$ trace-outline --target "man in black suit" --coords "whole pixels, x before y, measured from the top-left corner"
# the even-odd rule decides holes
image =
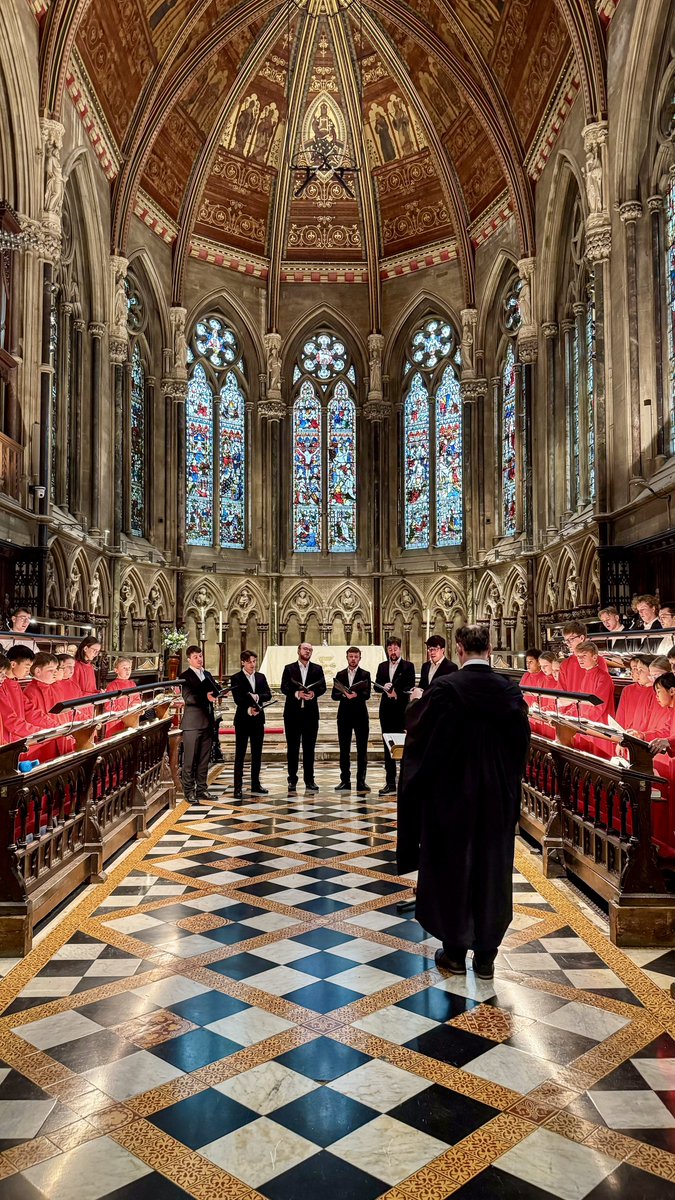
[[[189,666],[180,676],[184,708],[181,725],[183,734],[183,755],[181,782],[186,799],[201,801],[215,798],[208,793],[207,786],[208,767],[215,733],[213,704],[219,693],[219,686],[211,674],[204,669],[204,659],[200,647],[192,645],[187,648],[186,654]]]
[[[243,776],[244,760],[249,740],[251,744],[251,795],[261,797],[270,793],[260,783],[260,774],[265,721],[264,704],[272,699],[271,694],[265,675],[256,672],[257,655],[249,650],[244,650],[241,655],[242,670],[232,676],[230,683],[233,699],[237,707],[234,720],[235,734],[234,799],[239,800],[243,798]]]
[[[428,658],[421,668],[419,686],[413,689],[411,696],[412,700],[419,700],[432,682],[436,679],[457,671],[457,666],[447,658],[445,653],[446,645],[445,639],[439,635],[431,635],[426,642]]]
[[[318,698],[327,691],[323,668],[310,662],[314,647],[309,643],[305,642],[298,646],[298,660],[284,667],[281,683],[281,692],[285,695],[284,724],[287,747],[288,792],[293,795],[297,789],[300,746],[302,742],[303,764],[303,776],[307,792],[319,792],[314,776],[315,750],[319,725],[319,711]]]
[[[401,639],[395,636],[390,636],[386,643],[387,660],[378,665],[375,682],[377,687],[382,689],[379,710],[380,725],[383,734],[393,732],[402,733],[405,729],[405,715],[411,692],[415,685],[415,668],[413,663],[402,658]],[[383,796],[396,794],[396,764],[385,742],[384,746],[386,782],[378,795]]]
[[[351,792],[351,773],[350,760],[352,733],[355,734],[357,750],[357,793],[366,794],[371,790],[366,784],[367,750],[369,727],[367,704],[371,691],[371,675],[359,666],[361,651],[352,645],[347,651],[347,668],[337,673],[332,690],[332,699],[339,701],[337,723],[340,753],[340,783],[334,790],[341,792]]]
[[[459,628],[455,635],[462,670],[440,678],[411,709],[399,786],[398,871],[405,874],[419,866],[416,917],[422,928],[443,942],[435,954],[436,964],[442,971],[465,975],[467,950],[473,949],[473,973],[481,979],[492,978],[496,953],[513,916],[513,869],[515,830],[520,807],[521,782],[527,759],[530,735],[527,707],[518,685],[491,669],[489,635],[486,628],[475,625]]]

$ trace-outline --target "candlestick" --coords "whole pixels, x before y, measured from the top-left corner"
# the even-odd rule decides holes
[[[223,614],[221,610],[219,613],[219,643],[222,643],[223,637]]]
[[[274,602],[274,625],[273,634],[274,644],[278,643],[279,634],[278,613],[278,604],[276,600]]]
[[[431,608],[427,607],[426,622],[426,637],[428,641],[430,634],[430,609]]]

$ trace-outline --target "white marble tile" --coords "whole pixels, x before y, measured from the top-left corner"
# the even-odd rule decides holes
[[[381,970],[374,966],[367,964],[358,964],[345,971],[338,972],[328,978],[328,982],[368,995],[400,983],[401,977],[391,972]]]
[[[593,953],[591,948],[581,937],[558,937],[554,935],[553,936],[540,939],[541,944],[549,954],[572,954]]]
[[[433,986],[450,993],[481,1001],[491,999],[495,994],[494,980],[480,980],[470,971],[464,976],[445,975],[437,970],[437,977],[433,979]],[[432,969],[433,964],[429,962],[429,969]]]
[[[132,916],[105,921],[106,926],[126,934],[132,934],[158,926],[164,923],[147,913],[144,913],[137,916]]]
[[[204,985],[179,975],[175,975],[158,981],[144,984],[131,990],[136,994],[162,1008],[202,994],[210,989]]]
[[[21,958],[4,958],[0,960],[0,978],[5,978],[19,963],[23,961]]]
[[[447,1150],[445,1143],[388,1116],[382,1115],[331,1145],[330,1152],[362,1170],[392,1186],[429,1163]]]
[[[521,931],[528,928],[538,923],[538,918],[528,915],[520,913],[514,913],[513,918],[508,928],[511,931]]]
[[[317,952],[315,947],[307,946],[289,939],[284,939],[275,943],[257,948],[255,952],[256,957],[261,957],[279,965],[284,965],[313,955]]]
[[[0,1084],[5,1080],[10,1073],[11,1068],[7,1067],[2,1067],[4,1068],[0,1068]]]
[[[56,1099],[42,1100],[13,1100],[0,1100],[0,1134],[3,1139],[21,1139],[30,1140],[36,1136],[57,1102]]]
[[[606,1039],[629,1023],[629,1019],[579,1002],[571,1002],[551,1013],[537,1018],[546,1024],[591,1038],[599,1042]]]
[[[334,882],[342,886],[349,888],[355,887],[359,888],[365,885],[373,882],[371,878],[362,874],[348,872],[337,876]]]
[[[88,1036],[88,1035],[102,1031],[102,1026],[76,1011],[53,1015],[27,1024],[14,1027],[13,1032],[37,1049],[43,1050]]]
[[[339,957],[348,959],[357,963],[367,963],[378,958],[384,957],[392,952],[391,948],[360,938],[355,938],[331,947],[330,953]]]
[[[122,959],[114,958],[112,959],[98,959],[91,964],[85,973],[85,977],[111,977],[120,978],[133,976],[143,960],[136,958]]]
[[[655,1092],[645,1090],[605,1091],[591,1090],[587,1094],[609,1127],[616,1130],[675,1128],[675,1118]]]
[[[271,1061],[263,1064],[214,1086],[216,1090],[261,1115],[266,1115],[310,1092],[316,1090],[318,1086],[315,1082],[275,1061]]]
[[[283,877],[278,882],[283,885],[285,889],[303,889],[315,881],[311,878],[305,875],[297,873],[292,873]],[[271,897],[276,900],[278,896],[275,894]]]
[[[82,1077],[87,1079],[96,1087],[118,1101],[122,1101],[175,1079],[185,1074],[182,1070],[144,1050],[132,1054],[106,1065],[83,1072]]]
[[[226,886],[242,880],[249,882],[248,877],[231,871],[215,871],[199,877],[199,884],[219,885]]]
[[[150,888],[143,899],[145,903],[150,900],[177,895],[181,895],[185,890],[185,885],[167,884],[157,884]]]
[[[562,1137],[545,1129],[539,1129],[496,1160],[493,1165],[563,1200],[582,1200],[612,1172],[617,1168],[617,1161],[595,1150]]]
[[[108,1137],[103,1137],[88,1142],[27,1169],[23,1174],[24,1178],[51,1200],[98,1200],[112,1191],[123,1188],[152,1172],[152,1168]]]
[[[257,988],[278,996],[282,996],[297,989],[317,983],[317,978],[286,965],[276,967],[246,979],[246,984],[251,987]]]
[[[38,976],[27,983],[20,993],[21,998],[45,997],[52,998],[58,998],[70,995],[80,981],[81,976]]]
[[[650,1087],[657,1091],[675,1090],[675,1059],[656,1059],[637,1058],[630,1060]]]
[[[528,906],[543,904],[547,903],[546,899],[537,892],[518,892],[517,890],[513,892],[513,903]]]
[[[381,1037],[396,1044],[401,1045],[437,1026],[438,1022],[415,1013],[407,1011],[393,1005],[353,1022],[353,1025],[375,1036]]]
[[[253,846],[237,845],[233,846],[219,845],[214,849],[214,854],[223,857],[245,858],[250,854],[257,853],[257,849]]]
[[[166,949],[172,954],[181,958],[188,958],[207,953],[211,953],[221,948],[221,944],[201,934],[192,934],[177,940],[169,946],[163,942],[161,947]]]
[[[386,1112],[430,1086],[428,1081],[388,1063],[377,1060],[373,1060],[360,1066],[331,1082],[331,1088],[382,1113]]]
[[[168,870],[178,872],[187,868],[195,867],[197,864],[194,859],[186,858],[175,858],[171,859],[165,859],[161,865]]]
[[[581,989],[591,988],[596,989],[609,989],[622,988],[626,986],[617,975],[609,969],[565,969],[564,973],[574,987]]]
[[[129,909],[137,907],[140,904],[145,902],[145,896],[126,896],[113,894],[108,896],[102,903],[101,908],[106,910],[110,908],[120,908]]]
[[[200,1148],[200,1154],[251,1186],[256,1188],[318,1153],[319,1147],[266,1117],[261,1117],[257,1120]]]
[[[328,898],[336,900],[343,904],[354,906],[370,902],[377,897],[372,893],[359,888],[349,888],[334,894],[334,895]]]
[[[555,1075],[558,1069],[555,1064],[510,1046],[501,1044],[492,1048],[465,1065],[464,1070],[469,1073],[502,1085],[522,1094],[526,1094]]]
[[[544,971],[556,971],[560,969],[554,958],[549,953],[528,953],[506,952],[504,956],[509,968],[514,971],[526,973]]]
[[[272,894],[271,898],[277,903],[288,906],[293,906],[317,899],[315,895],[305,890],[301,890],[297,888],[288,888]]]
[[[208,893],[203,895],[189,898],[181,901],[181,904],[203,912],[210,912],[220,910],[239,902],[231,898],[222,896],[215,893]]]
[[[211,1023],[206,1028],[243,1046],[252,1045],[292,1028],[292,1022],[260,1009],[253,1007]]]
[[[290,917],[280,914],[272,912],[261,912],[260,916],[247,918],[242,921],[241,924],[263,932],[269,932],[278,931],[284,928],[298,924],[297,918]]]
[[[379,930],[388,929],[401,923],[401,918],[388,914],[376,911],[370,911],[359,916],[346,919],[347,923],[379,931]]]
[[[65,943],[52,957],[52,961],[74,960],[87,961],[91,961],[97,958],[107,947],[106,943]]]

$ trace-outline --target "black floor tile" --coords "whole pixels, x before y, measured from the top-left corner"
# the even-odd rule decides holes
[[[280,1056],[276,1061],[289,1068],[319,1083],[330,1082],[370,1061],[368,1056],[357,1050],[344,1044],[325,1037],[320,1037]]]
[[[409,978],[422,973],[433,966],[433,958],[430,959],[403,951],[394,951],[376,960],[374,964],[379,969],[398,975],[402,978]]]
[[[335,946],[343,944],[350,940],[354,940],[350,936],[324,927],[316,929],[308,931],[297,936],[293,940],[301,944],[314,947],[318,950],[329,950]]]
[[[628,1164],[623,1163],[586,1196],[585,1200],[675,1200],[675,1184],[664,1179],[650,1174]]]
[[[269,960],[257,956],[253,953],[244,952],[218,962],[210,964],[209,969],[237,981],[244,981],[269,969],[272,965]]]
[[[257,1189],[270,1200],[313,1200],[328,1193],[349,1200],[375,1200],[388,1190],[386,1184],[327,1152],[323,1151],[267,1183]]]
[[[477,1007],[480,1002],[471,998],[453,994],[439,988],[429,987],[399,1002],[396,1006],[440,1022],[445,1022],[473,1008]]]
[[[490,1040],[447,1025],[441,1025],[406,1043],[407,1048],[457,1067],[463,1067],[482,1054],[494,1047],[495,1043]]]
[[[438,1085],[433,1085],[388,1112],[388,1116],[411,1126],[418,1130],[450,1145],[454,1145],[498,1115],[498,1111],[487,1105]]]
[[[190,1073],[239,1051],[240,1045],[210,1030],[199,1028],[163,1042],[151,1049],[153,1054],[185,1072]]]
[[[324,1148],[376,1118],[378,1112],[336,1091],[324,1086],[275,1111],[272,1116],[275,1121],[305,1138]]]
[[[552,1193],[539,1188],[495,1167],[490,1167],[479,1175],[453,1192],[449,1193],[453,1200],[551,1200]],[[612,1200],[620,1200],[618,1192]],[[638,1200],[638,1196],[625,1199],[627,1200]]]
[[[153,1172],[106,1195],[105,1200],[192,1200],[192,1195],[176,1185],[164,1176],[157,1172]]]
[[[208,1089],[158,1112],[147,1118],[151,1123],[190,1149],[195,1150],[242,1127],[258,1118],[258,1114],[212,1088]]]
[[[285,995],[284,999],[290,1002],[323,1014],[350,1004],[362,998],[361,994],[327,981],[322,981],[306,986]]]
[[[11,1070],[0,1085],[0,1101],[19,1100],[47,1100],[52,1098],[36,1084],[16,1070]]]
[[[137,1048],[117,1036],[108,1028],[81,1038],[50,1048],[49,1055],[73,1071],[80,1072],[111,1063],[136,1052]]]
[[[566,1066],[575,1059],[595,1048],[598,1043],[581,1035],[558,1029],[542,1022],[536,1022],[521,1030],[508,1039],[507,1044],[533,1055]]]
[[[355,966],[353,961],[325,951],[320,951],[297,961],[297,969],[307,974],[313,975],[318,978],[325,979],[340,972],[348,970]]]

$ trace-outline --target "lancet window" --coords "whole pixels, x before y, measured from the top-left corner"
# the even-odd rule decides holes
[[[224,549],[244,549],[246,545],[246,424],[247,378],[238,335],[219,314],[204,316],[194,327],[187,352],[189,379],[186,407],[186,537],[188,544],[198,546],[217,546]]]
[[[464,533],[463,510],[463,429],[459,374],[460,352],[456,333],[451,324],[441,317],[429,317],[415,329],[407,346],[403,377],[404,393],[404,543],[406,550],[426,549],[431,546],[448,547],[462,545]]]
[[[295,364],[293,375],[292,460],[292,548],[297,552],[355,553],[357,547],[357,473],[356,370],[349,351],[343,340],[330,332],[319,332],[305,342]]]

